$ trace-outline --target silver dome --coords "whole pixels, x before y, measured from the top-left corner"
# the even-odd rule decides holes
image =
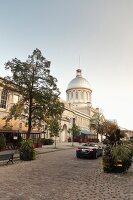
[[[80,88],[91,89],[91,87],[89,83],[86,79],[82,77],[81,72],[81,70],[79,69],[77,70],[76,71],[77,75],[76,73],[76,78],[72,79],[68,85],[67,90],[71,89]]]

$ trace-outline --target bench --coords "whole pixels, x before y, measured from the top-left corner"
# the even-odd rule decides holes
[[[13,159],[14,153],[7,153],[5,154],[0,154],[0,161],[8,160],[7,163],[12,162],[13,165]]]

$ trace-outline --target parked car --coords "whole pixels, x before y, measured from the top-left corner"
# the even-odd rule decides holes
[[[79,158],[93,158],[97,159],[100,155],[101,157],[103,153],[103,148],[97,144],[95,143],[84,143],[86,144],[82,144],[82,146],[77,149],[76,152],[76,157]]]

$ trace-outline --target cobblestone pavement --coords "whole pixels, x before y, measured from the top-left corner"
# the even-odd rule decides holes
[[[68,149],[66,150],[58,151],[45,154],[41,154],[37,156],[37,160],[33,161],[24,162],[20,161],[16,161],[13,165],[0,165],[0,199],[3,200],[133,200],[133,167],[127,173],[123,174],[107,174],[103,173],[102,168],[101,157],[96,160],[78,159],[75,156],[75,149]]]

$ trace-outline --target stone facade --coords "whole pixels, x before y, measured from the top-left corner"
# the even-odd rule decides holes
[[[97,113],[97,109],[93,108],[92,105],[91,100],[92,90],[89,83],[86,79],[82,77],[81,71],[79,68],[76,72],[76,78],[73,79],[68,85],[66,92],[67,101],[61,100],[64,104],[65,105],[65,109],[62,115],[61,124],[61,131],[58,138],[59,142],[63,142],[67,141],[70,136],[71,138],[71,135],[68,130],[73,127],[72,126],[72,121],[74,117],[75,121],[75,122],[78,127],[82,130],[90,130],[90,119]],[[10,82],[8,85],[8,89],[4,89],[3,85],[2,84],[3,78],[1,78],[0,81],[0,131],[2,131],[4,126],[7,125],[3,119],[8,113],[12,105],[18,102],[21,97],[19,93],[11,86],[10,87]],[[24,123],[20,119],[16,120],[12,119],[7,126],[11,126],[12,131],[17,132],[21,129],[24,138],[26,137],[25,134],[27,130],[27,128]],[[45,135],[46,139],[50,137],[48,130],[46,130]],[[44,137],[44,134],[42,134],[41,137]]]
[[[82,77],[81,69],[77,69],[76,72],[76,78],[72,79],[68,85],[66,92],[66,101],[62,101],[65,105],[65,110],[62,116],[61,126],[64,127],[62,133],[61,131],[59,140],[62,141],[66,141],[67,139],[70,135],[68,132],[68,129],[72,127],[72,122],[71,124],[72,118],[75,118],[75,122],[78,127],[82,130],[85,130],[90,131],[90,119],[96,114],[98,110],[92,107],[91,97],[92,93],[92,91],[91,87],[89,83],[86,79]],[[94,130],[93,130],[94,132],[96,131]]]

